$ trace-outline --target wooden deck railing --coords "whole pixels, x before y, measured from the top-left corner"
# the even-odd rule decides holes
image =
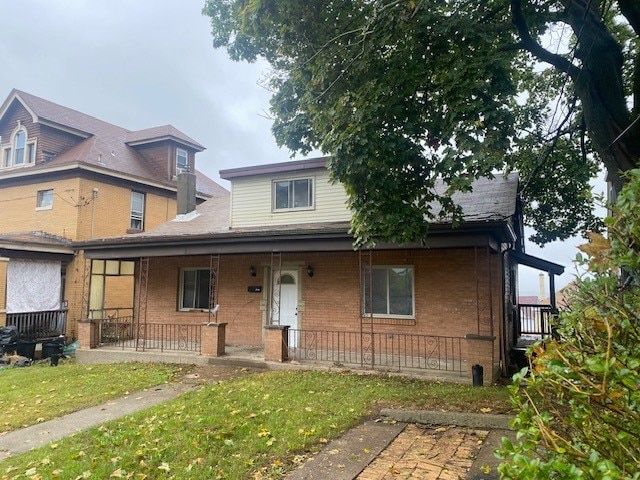
[[[7,326],[16,326],[21,339],[39,340],[56,337],[65,334],[67,309],[61,309],[59,310],[31,312],[11,313],[7,313]]]

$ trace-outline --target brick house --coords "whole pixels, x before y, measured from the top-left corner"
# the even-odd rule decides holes
[[[354,363],[376,367],[430,369],[467,375],[474,364],[482,365],[489,382],[506,369],[517,329],[517,263],[547,271],[551,277],[562,272],[563,267],[523,253],[522,217],[517,194],[517,175],[475,181],[473,192],[454,195],[464,212],[464,222],[454,229],[448,222],[431,223],[426,245],[378,244],[374,249],[354,251],[349,230],[350,216],[344,187],[330,182],[325,157],[220,171],[221,177],[231,182],[231,196],[208,199],[192,211],[145,233],[84,242],[85,255],[96,263],[136,258],[137,268],[135,313],[126,323],[114,327],[103,321],[100,332],[109,332],[110,338],[90,338],[85,348],[116,342],[120,348],[167,348],[172,341],[206,355],[216,355],[222,352],[205,351],[205,324],[223,325],[226,344],[263,346],[267,357],[285,345],[283,356],[302,360],[317,359],[340,365]],[[174,328],[183,329],[176,339],[161,338]],[[128,332],[120,336],[113,333],[113,328]]]
[[[75,337],[77,319],[87,316],[83,309],[83,299],[88,297],[88,265],[81,250],[74,247],[73,242],[114,235],[122,235],[149,230],[176,216],[177,174],[184,170],[195,171],[195,155],[205,149],[200,144],[170,125],[138,131],[131,131],[27,93],[13,89],[0,108],[0,325],[17,324],[22,332],[37,337],[62,332]],[[122,276],[102,278],[111,285],[109,297],[91,297],[91,307],[97,311],[130,303],[133,286],[133,262],[118,262],[108,265]],[[196,170],[198,203],[215,196],[226,197],[229,192]]]

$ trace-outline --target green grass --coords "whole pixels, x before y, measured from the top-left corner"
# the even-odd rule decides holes
[[[7,368],[0,370],[0,433],[13,430],[38,423],[122,396],[128,392],[132,392],[170,381],[179,370],[176,366],[151,364],[80,365],[66,361],[57,367],[51,367],[46,364],[38,364],[24,368]]]
[[[307,454],[356,424],[373,409],[382,406],[475,411],[489,407],[494,413],[508,408],[508,394],[505,388],[480,388],[408,379],[321,372],[287,372],[263,373],[204,387],[200,390],[188,393],[175,400],[36,450],[0,463],[0,479],[33,478],[138,478],[211,479],[280,478],[284,472],[303,460]]]

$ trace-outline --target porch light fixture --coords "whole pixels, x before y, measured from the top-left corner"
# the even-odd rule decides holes
[[[249,272],[252,277],[256,277],[256,270],[255,266],[251,265],[249,269]]]
[[[311,265],[308,265],[306,272],[309,277],[313,277],[314,273],[313,269]]]

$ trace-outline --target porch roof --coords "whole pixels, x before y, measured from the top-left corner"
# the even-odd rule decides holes
[[[564,273],[565,267],[561,265],[536,257],[527,254],[523,252],[514,252],[511,253],[511,257],[516,263],[556,275],[561,275]]]
[[[74,249],[71,240],[40,231],[31,231],[29,232],[10,232],[0,234],[0,257],[25,257],[61,260],[70,259],[74,253]]]

